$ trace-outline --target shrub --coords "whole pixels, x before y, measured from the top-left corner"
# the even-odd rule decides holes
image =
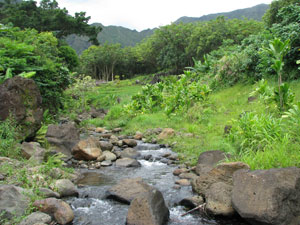
[[[246,112],[241,115],[239,119],[234,122],[232,129],[229,135],[229,140],[233,143],[236,148],[237,154],[243,154],[251,152],[263,151],[272,147],[276,143],[280,143],[288,136],[284,132],[281,119],[275,118],[273,116],[266,114],[258,115],[252,112]]]

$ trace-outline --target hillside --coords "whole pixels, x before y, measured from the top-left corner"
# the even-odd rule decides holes
[[[122,47],[129,46],[134,46],[146,37],[150,36],[154,31],[156,29],[150,29],[144,30],[140,32],[123,27],[119,26],[104,26],[99,23],[95,23],[94,26],[102,26],[103,30],[98,34],[98,39],[101,44],[106,42],[111,43],[120,43]],[[206,15],[198,18],[194,17],[182,17],[175,21],[176,24],[181,23],[185,23],[201,21],[208,21],[214,19],[219,16],[224,16],[230,19],[238,18],[239,19],[246,18],[251,19],[260,20],[268,8],[269,6],[265,4],[261,4],[256,6],[249,8],[237,10],[231,12],[212,14]],[[74,48],[79,55],[83,50],[88,48],[91,44],[88,42],[88,38],[75,35],[70,35],[66,40],[68,44]]]
[[[249,19],[260,20],[266,11],[269,7],[269,5],[265,4],[259,4],[259,5],[249,8],[241,9],[229,12],[218,13],[214,14],[210,14],[199,17],[187,17],[185,16],[180,18],[173,23],[177,23],[176,24],[183,22],[181,23],[186,23],[203,21],[207,21],[212,20],[218,17],[219,16],[224,16],[230,19],[235,19],[235,18],[239,19],[243,19],[244,17]]]
[[[104,29],[98,34],[98,39],[101,45],[102,44],[106,42],[113,44],[116,43],[120,43],[122,47],[130,46],[134,46],[137,42],[138,43],[146,37],[150,36],[153,33],[154,29],[150,29],[144,30],[140,32],[123,27],[119,26],[103,26],[103,25],[99,23],[95,23],[94,26],[100,26]],[[71,45],[76,51],[76,52],[80,54],[83,50],[87,49],[91,44],[88,42],[88,38],[86,37],[82,37],[75,35],[69,35],[66,40],[70,46]]]

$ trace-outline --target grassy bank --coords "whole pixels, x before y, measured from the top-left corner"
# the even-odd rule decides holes
[[[297,124],[291,125],[281,118],[282,114],[278,113],[272,104],[268,106],[265,102],[258,99],[252,102],[248,102],[248,98],[251,92],[255,89],[256,85],[251,85],[239,84],[232,87],[225,88],[211,93],[208,101],[194,104],[185,112],[167,114],[161,110],[156,110],[152,112],[137,112],[129,114],[126,110],[126,106],[130,101],[131,96],[142,90],[142,85],[136,85],[134,81],[128,81],[113,82],[101,85],[94,90],[86,93],[91,102],[110,110],[105,119],[93,119],[82,122],[81,126],[104,126],[108,128],[123,127],[125,134],[133,134],[137,131],[144,132],[148,129],[157,127],[164,128],[169,127],[174,129],[179,134],[163,142],[174,145],[173,149],[180,154],[182,160],[191,164],[195,164],[200,153],[209,150],[222,150],[231,153],[234,157],[230,160],[238,160],[248,163],[252,169],[265,169],[275,167],[300,166],[299,145],[299,141],[298,136],[291,133],[284,134],[294,129]],[[290,84],[292,90],[295,94],[295,102],[300,101],[300,81],[295,81]],[[238,130],[236,127],[240,128],[242,121],[240,121],[244,114],[248,114],[254,118],[248,118],[247,124],[249,132]],[[233,126],[233,134],[225,135],[224,130],[225,126]],[[279,134],[274,136],[271,125],[276,126],[280,129]],[[264,119],[266,127],[257,127]],[[275,82],[270,82],[270,86],[276,86]],[[239,141],[239,136],[245,138]],[[243,144],[248,146],[242,149]]]

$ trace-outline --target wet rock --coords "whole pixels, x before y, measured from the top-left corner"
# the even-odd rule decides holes
[[[135,159],[139,157],[141,154],[139,152],[132,148],[128,148],[124,149],[121,153],[121,157],[124,158],[131,158]]]
[[[178,155],[172,154],[174,155],[170,155],[168,158],[168,159],[176,161],[179,160],[178,157]]]
[[[74,214],[70,206],[65,202],[61,200],[53,198],[49,198],[42,200],[38,200],[33,203],[33,206],[37,207],[39,210],[40,211],[49,214],[49,215],[54,217],[57,222],[62,225],[68,224],[68,223],[72,222],[74,218]]]
[[[175,135],[175,133],[174,129],[170,128],[166,128],[158,135],[158,139],[160,140],[169,138]]]
[[[114,153],[112,153],[109,151],[105,151],[101,154],[104,156],[105,156],[105,160],[108,161],[114,161],[118,158],[117,157]]]
[[[142,140],[143,138],[143,134],[140,132],[136,132],[136,133],[133,138],[136,140]]]
[[[100,147],[102,151],[111,151],[113,149],[113,145],[109,142],[105,141],[100,141]]]
[[[19,225],[36,225],[38,223],[46,224],[50,224],[52,220],[50,216],[48,214],[41,212],[34,212],[29,215],[23,220],[21,222]]]
[[[97,127],[96,129],[95,127],[95,132],[100,133],[105,133],[106,131],[106,129],[101,127]]]
[[[138,196],[143,193],[147,193],[149,190],[149,185],[143,182],[144,181],[140,178],[132,178],[128,179],[124,179],[122,180],[117,184],[113,186],[108,190],[107,197],[124,203],[129,204],[132,200]]]
[[[168,221],[169,217],[169,211],[165,203],[163,196],[161,192],[155,188],[149,186],[149,190],[145,193],[140,195],[133,200],[130,205],[127,216],[126,223],[128,225],[163,225]]]
[[[179,204],[188,208],[192,209],[198,206],[203,204],[204,202],[204,200],[202,196],[193,196],[191,197],[185,198],[180,201]]]
[[[201,195],[207,196],[206,195],[206,193],[210,188],[213,183],[223,182],[227,184],[232,185],[233,183],[232,177],[234,172],[235,172],[241,169],[249,169],[249,167],[247,164],[239,162],[234,162],[230,163],[222,163],[218,165],[207,173],[202,173],[195,179],[193,179],[192,183],[192,187],[195,192]]]
[[[229,155],[223,152],[218,150],[213,150],[215,151],[208,151],[201,153],[198,159],[196,170],[196,173],[199,175],[203,173],[206,173],[213,169],[215,165],[226,158],[227,157],[229,157]]]
[[[101,162],[96,162],[95,164],[95,168],[98,169],[102,168],[101,167]]]
[[[99,136],[105,139],[110,139],[112,135],[111,133],[104,133]]]
[[[163,163],[168,164],[169,162],[169,160],[165,158],[160,159],[160,162]]]
[[[40,188],[39,191],[42,195],[43,197],[48,198],[52,198],[50,197],[56,198],[60,198],[60,194],[51,190],[47,188]]]
[[[102,154],[98,157],[97,157],[96,161],[100,162],[105,161],[106,157],[106,156]]]
[[[109,160],[104,160],[106,161],[101,162],[101,166],[106,166],[104,167],[108,166],[111,166],[112,164],[113,163]]]
[[[25,142],[23,142],[21,146],[21,151],[24,158],[33,160],[38,163],[42,163],[44,161],[45,153],[45,149],[41,147],[39,143],[35,142],[29,142],[31,143]]]
[[[206,209],[211,213],[214,215],[219,216],[232,216],[235,212],[232,205],[231,201],[232,189],[232,185],[227,184],[222,182],[218,182],[211,185],[209,190],[207,191],[206,196]]]
[[[114,133],[120,133],[122,130],[122,128],[115,128],[111,131]]]
[[[162,156],[162,157],[167,158],[171,156],[171,153],[167,153]]]
[[[72,153],[75,159],[92,160],[96,160],[102,153],[100,146],[100,143],[94,138],[89,138],[85,140],[82,140],[76,144],[72,150]]]
[[[251,171],[241,170],[235,173],[233,177],[234,184],[232,194],[232,200],[233,206],[242,218],[249,220],[252,224],[267,225],[296,225],[300,224],[300,169],[293,167],[291,168],[287,168]]]
[[[145,154],[144,159],[148,161],[151,159],[152,159],[152,155],[150,154],[146,155]]]
[[[175,183],[180,185],[183,186],[188,186],[192,183],[187,179],[179,179],[181,180],[177,180]]]
[[[6,178],[5,177],[4,175],[0,173],[0,181],[2,181]]]
[[[124,144],[130,147],[134,147],[138,145],[137,144],[136,140],[132,139],[123,139],[123,144]]]
[[[12,219],[13,217],[17,217],[22,216],[29,205],[30,201],[29,197],[27,197],[24,193],[27,191],[24,189],[16,186],[10,185],[0,185],[0,222],[2,218],[3,219]]]
[[[121,158],[123,159],[118,159],[116,162],[116,166],[119,167],[140,167],[141,165],[137,160],[129,158]]]
[[[197,177],[197,175],[193,173],[181,173],[179,176],[180,178],[185,179],[189,179],[190,180],[198,178]]]
[[[20,76],[15,76],[15,77],[8,79],[0,85],[0,120],[4,120],[9,117],[10,113],[14,117],[20,129],[19,132],[19,137],[23,139],[34,137],[35,133],[40,129],[43,116],[42,98],[38,87],[34,81],[30,79],[24,78]]]
[[[70,180],[66,179],[60,179],[55,182],[55,186],[57,190],[57,191],[60,195],[62,197],[74,196],[78,196],[78,191],[76,187]]]
[[[188,169],[186,168],[177,168],[179,169],[175,169],[173,172],[173,175],[178,176],[182,173],[184,173],[188,172]]]
[[[49,125],[48,128],[46,135],[46,138],[49,143],[56,152],[60,152],[66,155],[67,156],[71,156],[71,151],[73,147],[77,144],[80,139],[80,137],[78,129],[71,123],[66,123],[68,124],[56,125]]]

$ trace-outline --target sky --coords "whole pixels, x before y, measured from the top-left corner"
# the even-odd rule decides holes
[[[272,0],[57,0],[60,8],[66,8],[72,16],[76,12],[85,11],[87,16],[91,16],[90,23],[98,22],[106,26],[111,25],[121,26],[140,31],[145,29],[163,26],[175,21],[182,16],[197,17],[213,13],[227,12],[239,9],[251,7],[263,3],[270,4]]]

